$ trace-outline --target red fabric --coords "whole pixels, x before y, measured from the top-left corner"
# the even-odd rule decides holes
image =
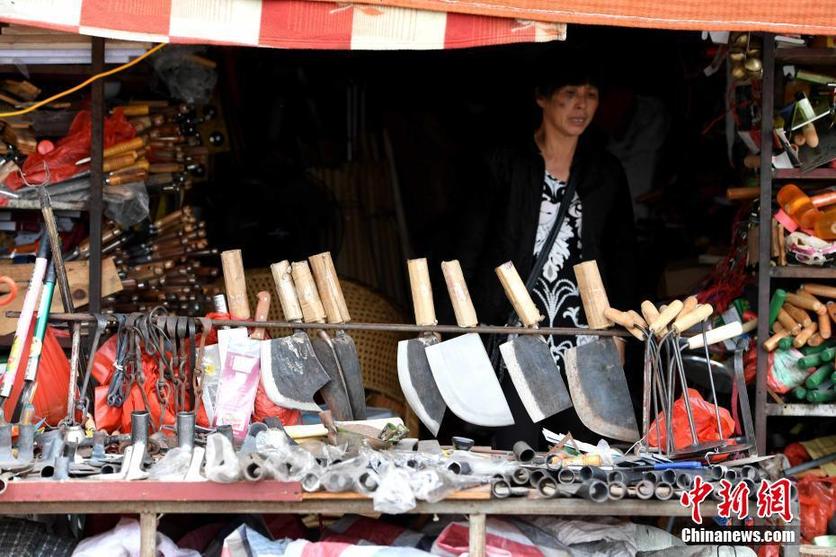
[[[784,453],[788,460],[791,467],[799,465],[812,459],[811,458],[805,447],[800,443],[791,443],[785,448]]]
[[[515,541],[502,535],[502,531],[496,531],[488,527],[486,534],[486,556],[505,556],[512,555],[516,557],[543,557],[543,552],[533,545]],[[452,523],[445,528],[439,536],[433,547],[435,554],[437,549],[442,554],[461,555],[469,552],[469,529],[467,525],[456,523]],[[489,522],[499,522],[494,519]]]
[[[50,183],[56,183],[69,179],[77,173],[87,169],[89,165],[76,165],[77,161],[89,156],[91,145],[91,114],[89,110],[83,110],[76,115],[66,136],[56,143],[56,148],[46,154],[34,153],[27,157],[23,165],[22,170],[30,184],[39,184],[45,182],[48,178]],[[105,119],[104,132],[104,146],[107,147],[133,138],[136,134],[134,127],[130,124],[121,109],[116,109],[113,114]],[[5,183],[11,190],[17,190],[25,185],[20,173],[11,173],[6,179]],[[48,177],[45,166],[48,168]]]
[[[801,535],[809,544],[814,537],[826,534],[828,523],[836,511],[836,481],[832,478],[823,478],[811,475],[806,475],[798,483],[798,488],[801,516]]]
[[[47,327],[44,339],[39,363],[36,388],[32,401],[37,419],[44,418],[50,426],[55,426],[67,415],[67,391],[69,382],[70,368],[69,362],[55,335],[53,327]],[[10,418],[20,396],[23,386],[26,366],[29,355],[32,336],[36,320],[34,319],[21,355],[20,364],[11,393],[4,406],[6,416]]]
[[[690,401],[698,442],[714,441],[718,439],[717,423],[714,411],[714,405],[704,400],[699,392],[694,389],[688,389]],[[683,448],[693,444],[684,400],[682,396],[674,403],[673,418],[674,447]],[[666,444],[666,426],[665,417],[661,412],[651,425],[647,440],[649,445],[655,447]],[[727,439],[731,437],[734,430],[734,421],[728,410],[719,407],[720,420],[722,431],[722,438]],[[657,438],[657,422],[660,435]]]

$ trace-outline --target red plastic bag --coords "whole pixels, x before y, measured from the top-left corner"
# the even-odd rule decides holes
[[[767,545],[761,545],[758,549],[757,553],[758,557],[780,557],[780,546],[776,544],[771,544]]]
[[[22,170],[30,184],[42,184],[47,178],[45,164],[48,169],[50,183],[56,183],[69,179],[81,170],[86,170],[89,165],[76,165],[76,162],[90,155],[92,133],[91,114],[89,110],[83,110],[76,115],[66,136],[56,143],[55,149],[45,154],[41,154],[37,151],[28,156],[23,165]],[[116,109],[113,114],[105,119],[104,128],[104,148],[133,138],[136,134],[136,130],[126,118],[122,109]],[[20,173],[10,173],[4,184],[15,191],[25,185]]]
[[[42,347],[38,370],[37,385],[32,401],[37,419],[44,418],[50,426],[56,426],[67,414],[67,399],[70,371],[69,361],[59,343],[52,327],[47,327]],[[12,391],[4,407],[7,417],[11,418],[14,408],[21,393],[23,386],[26,364],[29,354],[32,336],[35,324],[34,320],[27,336],[27,340],[21,355],[21,363],[17,373]]]
[[[301,412],[297,410],[284,408],[273,403],[267,396],[264,390],[261,382],[259,382],[253,412],[253,421],[262,421],[268,417],[277,417],[284,426],[301,424]]]
[[[836,511],[836,482],[835,478],[820,477],[808,474],[800,479],[797,486],[799,495],[801,518],[801,535],[809,544],[815,536],[826,535],[829,522]]]
[[[688,389],[689,396],[698,442],[718,441],[717,421],[714,410],[715,405],[704,400],[698,391],[692,389]],[[675,448],[683,448],[693,444],[684,399],[680,397],[674,404],[673,415],[673,431]],[[660,413],[656,420],[651,424],[647,440],[649,445],[655,447],[666,445],[666,425],[664,415]],[[733,435],[734,427],[734,421],[729,411],[721,406],[719,410],[722,439],[728,439]],[[660,435],[657,439],[657,422]]]
[[[812,459],[811,458],[805,447],[800,443],[790,443],[785,449],[784,453],[788,460],[791,466],[796,466]]]

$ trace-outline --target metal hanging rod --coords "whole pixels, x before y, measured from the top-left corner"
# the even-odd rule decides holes
[[[480,326],[466,328],[450,325],[422,326],[411,324],[373,323],[349,323],[339,324],[317,323],[293,323],[282,321],[259,321],[226,319],[228,320],[209,319],[213,327],[231,326],[236,327],[246,327],[304,329],[378,331],[420,333],[424,332],[443,333],[468,333],[472,332],[487,334],[534,334],[568,336],[585,335],[607,337],[626,337],[630,334],[621,329],[600,330],[596,329],[553,327],[535,329],[522,327]],[[96,316],[88,313],[50,313],[49,322],[96,322]],[[11,318],[19,317],[20,311],[6,311],[6,317]],[[104,314],[108,320],[115,323],[117,314]]]

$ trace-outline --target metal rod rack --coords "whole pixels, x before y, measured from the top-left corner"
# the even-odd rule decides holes
[[[343,330],[398,332],[464,333],[503,334],[534,334],[568,336],[583,335],[610,337],[628,337],[629,333],[620,329],[599,330],[595,329],[551,327],[547,328],[536,328],[493,326],[478,326],[466,328],[452,325],[439,325],[423,326],[411,324],[381,323],[297,323],[273,320],[261,321],[226,319],[208,319],[213,327],[218,326],[276,328],[300,329]],[[50,313],[49,322],[96,322],[96,316],[89,313]],[[13,318],[19,317],[20,311],[6,311],[6,317]],[[115,323],[117,314],[104,314],[108,320]]]

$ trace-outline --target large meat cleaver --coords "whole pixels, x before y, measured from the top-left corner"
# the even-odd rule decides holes
[[[486,351],[478,334],[468,333],[428,347],[426,353],[437,386],[449,409],[462,419],[476,425],[491,427],[512,425],[514,420]],[[458,260],[447,262],[442,262],[442,269],[459,327],[465,328],[477,326],[478,321]]]
[[[331,337],[323,330],[319,330],[318,337],[311,340],[315,355],[331,379],[320,391],[334,418],[340,421],[348,421],[353,419],[353,414],[347,392],[343,373]],[[303,318],[306,323],[325,323],[325,312],[307,261],[291,263],[291,272],[303,314]]]
[[[343,375],[354,420],[366,420],[366,402],[365,391],[359,357],[354,339],[340,328],[331,338],[332,343]],[[335,324],[342,324],[350,322],[350,316],[330,252],[324,252],[310,257],[309,262],[326,315],[328,323]]]
[[[294,329],[292,335],[263,342],[261,350],[261,379],[267,396],[274,403],[283,407],[302,410],[319,411],[319,407],[313,400],[313,396],[329,382],[330,378],[315,354],[308,335],[301,329]],[[285,320],[291,323],[302,323],[303,315],[294,286],[289,261],[284,261],[270,265],[276,289]]]
[[[435,334],[425,332],[416,338],[398,342],[397,362],[399,382],[408,404],[433,436],[437,436],[446,407],[432,374],[426,353],[426,348],[438,344],[439,340]],[[422,326],[437,325],[427,262],[427,259],[409,259],[407,263],[416,324]]]
[[[529,335],[525,334],[506,342],[499,347],[507,369],[521,400],[533,422],[541,421],[572,406],[572,402],[563,379],[545,338],[541,335]],[[506,295],[511,302],[523,326],[534,329],[543,318],[530,296],[513,263],[508,261],[495,269]]]

